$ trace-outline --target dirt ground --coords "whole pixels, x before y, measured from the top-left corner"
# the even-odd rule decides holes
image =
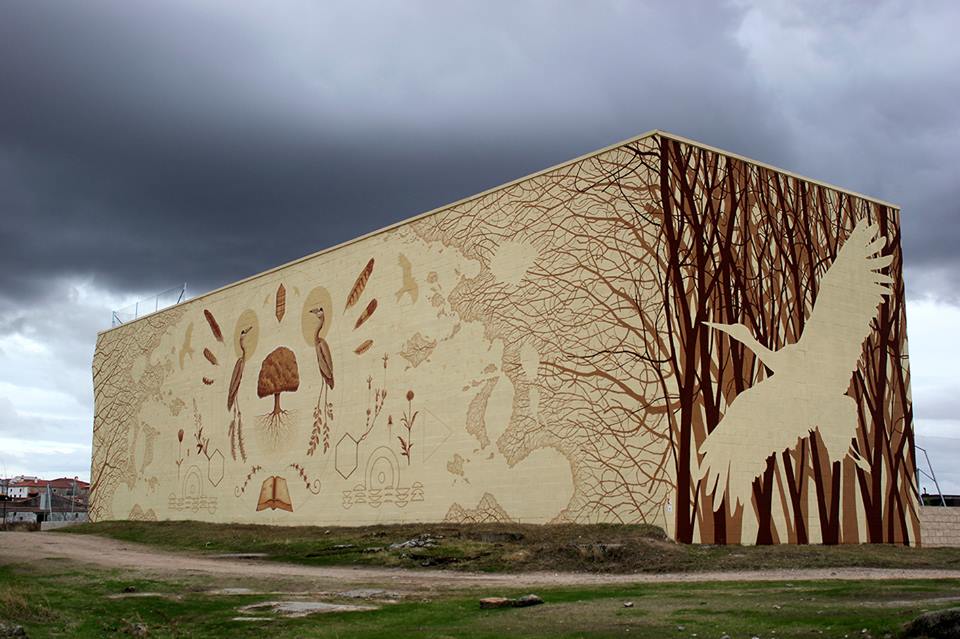
[[[960,579],[960,570],[845,568],[645,574],[607,574],[534,572],[515,574],[495,574],[447,571],[359,567],[330,567],[308,566],[233,557],[215,557],[183,552],[176,553],[96,536],[30,532],[1,532],[0,537],[0,564],[62,559],[146,574],[185,576],[225,576],[270,579],[308,579],[315,584],[333,587],[371,585],[383,588],[409,590],[453,590],[493,586],[515,588],[530,586],[580,586],[648,583],[766,581],[929,579]]]

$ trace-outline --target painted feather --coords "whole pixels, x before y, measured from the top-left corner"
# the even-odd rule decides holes
[[[368,351],[373,345],[373,339],[367,339],[359,345],[354,349],[354,354],[361,355]]]
[[[282,321],[285,313],[286,299],[286,291],[284,285],[280,284],[276,292],[275,305],[275,314],[278,322]]]
[[[375,259],[371,258],[359,275],[348,296],[344,311],[353,306],[359,299],[362,294],[369,279],[373,272]]]
[[[362,313],[357,320],[355,324],[355,329],[358,328],[370,318],[377,308],[378,303],[376,298],[373,298]]]
[[[204,309],[204,315],[207,321],[214,336],[218,342],[223,342],[223,336],[219,325],[212,313],[208,310]]]

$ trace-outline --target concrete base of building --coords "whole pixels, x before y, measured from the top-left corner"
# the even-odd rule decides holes
[[[44,531],[62,528],[72,526],[83,523],[86,523],[86,517],[82,520],[49,521],[45,521],[40,524],[41,531]]]

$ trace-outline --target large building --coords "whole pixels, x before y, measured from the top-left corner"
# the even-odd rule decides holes
[[[288,264],[100,334],[94,359],[95,412],[90,509],[92,519],[197,519],[221,522],[342,525],[400,522],[645,522],[661,526],[682,543],[919,543],[898,207],[803,178],[678,137],[655,131]]]

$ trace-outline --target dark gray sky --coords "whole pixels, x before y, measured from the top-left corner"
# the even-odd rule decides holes
[[[0,470],[87,474],[92,396],[89,370],[95,332],[110,325],[110,308],[185,281],[193,295],[655,127],[666,130],[902,205],[915,392],[921,433],[935,438],[960,438],[960,385],[945,359],[960,349],[949,325],[937,333],[936,321],[960,317],[960,177],[955,158],[960,150],[960,47],[955,43],[960,7],[952,2],[796,3],[488,2],[189,2],[139,3],[89,1],[81,3],[6,3],[0,14]],[[960,439],[943,444],[960,454]]]

